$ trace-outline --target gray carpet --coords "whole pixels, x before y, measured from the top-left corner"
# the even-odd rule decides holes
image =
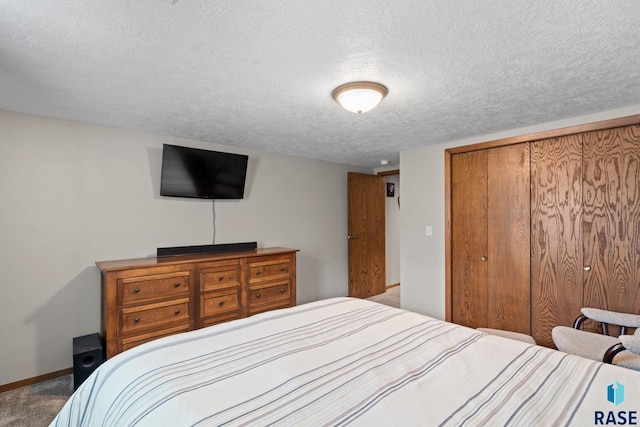
[[[369,300],[387,305],[398,308],[400,308],[400,286],[396,286],[389,289],[383,293],[366,299]]]
[[[68,375],[54,379],[42,382],[36,384],[5,392],[0,394],[0,427],[31,427],[48,426],[73,392],[73,375]]]

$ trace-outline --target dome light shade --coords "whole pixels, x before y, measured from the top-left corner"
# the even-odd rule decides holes
[[[373,82],[353,82],[339,86],[333,91],[332,95],[335,100],[347,110],[356,113],[362,113],[372,109],[388,94],[388,89],[383,85]]]

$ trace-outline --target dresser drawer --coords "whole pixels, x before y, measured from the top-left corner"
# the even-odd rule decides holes
[[[262,286],[253,286],[249,288],[249,303],[250,307],[255,305],[270,304],[276,301],[289,300],[290,298],[290,284],[288,280],[272,282]]]
[[[183,299],[121,309],[119,315],[119,334],[125,334],[134,333],[148,329],[159,329],[173,325],[184,324],[189,325],[190,321],[189,298],[183,298]]]
[[[277,260],[262,262],[249,263],[249,284],[258,283],[278,279],[287,278],[289,277],[291,262],[287,259],[279,259]]]
[[[136,335],[124,338],[118,340],[118,352],[124,351],[149,341],[183,332],[189,331],[190,329],[189,325],[181,325],[179,326]]]
[[[227,266],[201,269],[200,274],[200,288],[202,292],[205,292],[240,285],[240,265],[231,266]]]
[[[184,297],[190,294],[189,288],[191,272],[189,271],[124,278],[117,280],[118,288],[118,305],[123,305],[138,304],[163,299]]]
[[[238,292],[237,290],[231,293],[211,293],[202,295],[200,311],[200,317],[206,317],[215,316],[225,314],[231,312],[239,312],[240,305]]]

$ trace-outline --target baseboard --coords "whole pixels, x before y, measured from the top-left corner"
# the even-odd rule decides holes
[[[49,380],[57,378],[66,375],[73,374],[73,367],[65,369],[46,374],[31,378],[26,379],[3,385],[0,385],[0,393],[12,390],[26,386]]]
[[[392,288],[400,286],[400,282],[397,283],[389,285],[386,286],[386,290],[388,290]]]

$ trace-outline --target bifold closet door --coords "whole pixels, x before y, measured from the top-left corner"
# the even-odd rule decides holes
[[[487,218],[488,222],[487,283],[487,327],[529,334],[531,330],[530,275],[530,151],[528,142],[488,150],[488,191]]]
[[[592,307],[628,313],[640,313],[640,125],[622,127],[585,133],[531,143],[532,175],[531,198],[531,239],[532,334],[539,344],[552,347],[551,330],[556,325],[570,326],[579,314],[582,307]],[[598,331],[600,326],[589,322],[584,329]]]
[[[583,298],[582,217],[582,134],[569,136],[536,141],[531,143],[531,284],[532,306],[532,335],[538,344],[549,347],[554,347],[550,332],[555,325],[571,325],[580,312]]]
[[[451,210],[452,260],[451,283],[452,322],[471,327],[487,327],[530,334],[530,296],[529,253],[530,249],[529,208],[529,147],[527,143],[451,155]]]
[[[583,208],[584,292],[583,305],[630,313],[640,313],[640,124],[584,134],[583,149]]]
[[[482,150],[452,155],[451,161],[451,233],[452,269],[451,273],[452,285],[451,295],[452,301],[452,322],[474,328],[487,326],[487,264],[486,260],[487,246],[487,150]]]

